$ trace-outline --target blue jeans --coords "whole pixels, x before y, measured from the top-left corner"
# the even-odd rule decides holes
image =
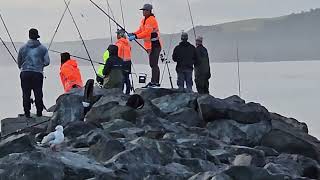
[[[192,91],[193,81],[192,79],[193,73],[192,71],[181,71],[177,72],[178,77],[177,84],[179,88],[180,89],[184,89],[184,84],[186,84],[186,87],[188,91]]]

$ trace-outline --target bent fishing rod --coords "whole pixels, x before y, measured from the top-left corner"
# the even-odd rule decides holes
[[[190,16],[192,24],[194,36],[195,36],[195,41],[196,39],[196,32],[194,23],[193,18],[192,11],[191,10],[191,6],[189,0],[187,0],[189,11]]]
[[[90,62],[90,59],[78,56],[70,54],[70,56],[83,60]],[[64,53],[56,50],[55,50],[49,50],[49,51],[59,54]],[[100,65],[104,65],[106,64],[96,61],[92,60],[92,62]]]
[[[68,4],[67,4],[66,0],[64,0],[64,2],[66,6],[66,8],[67,8],[70,15],[77,30],[79,35],[84,47],[89,59],[95,73],[95,75],[98,75],[93,63],[92,59],[90,55],[84,40],[79,29],[77,24],[73,16],[73,14],[72,14]]]
[[[126,34],[130,34],[130,33],[126,31],[124,27],[122,26],[114,19],[106,12],[99,6],[93,1],[92,0],[88,0],[96,7],[111,20],[120,28],[124,30]],[[148,53],[147,49],[140,43],[135,39],[134,41],[143,49]]]
[[[48,49],[49,51],[53,43],[55,37],[61,24],[64,17],[68,9],[66,6],[65,9],[62,15],[56,28],[52,38],[48,47]],[[71,2],[71,0],[69,0],[68,5],[69,6]]]
[[[13,41],[8,29],[4,20],[0,12],[0,16],[2,23],[4,26],[8,36],[10,39],[12,45],[16,53],[18,54],[17,48],[16,47]]]

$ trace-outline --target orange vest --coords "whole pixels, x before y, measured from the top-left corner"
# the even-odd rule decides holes
[[[60,78],[63,85],[64,89],[65,92],[69,92],[73,87],[75,85],[79,87],[83,87],[83,84],[79,68],[78,67],[77,62],[74,60],[71,59],[67,61],[60,67]]]
[[[159,40],[160,42],[160,32],[157,20],[156,20],[155,16],[152,15],[146,19],[144,17],[141,21],[141,24],[139,28],[134,34],[136,34],[137,38],[140,39],[144,39],[144,47],[148,50],[150,50],[152,47],[152,41],[156,41]],[[151,38],[151,34],[153,33],[157,33],[158,35],[159,36],[155,38]]]
[[[131,46],[129,42],[126,38],[121,38],[116,42],[116,46],[118,47],[118,56],[125,61],[131,61]]]

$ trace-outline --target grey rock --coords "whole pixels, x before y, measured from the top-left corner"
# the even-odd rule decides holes
[[[135,126],[134,124],[128,121],[121,119],[116,119],[112,120],[108,122],[103,123],[100,125],[102,125],[105,132],[107,133],[125,128],[131,128]]]
[[[221,119],[222,120],[218,120],[208,123],[207,125],[210,135],[225,142],[229,144],[252,146],[260,145],[261,140],[264,135],[268,133],[271,129],[271,123],[268,121],[260,121],[259,123],[249,124],[242,124],[237,122],[233,120]]]
[[[232,119],[240,123],[248,124],[255,123],[259,122],[263,120],[267,121],[271,120],[270,115],[267,109],[259,104],[255,103],[242,104],[237,101],[232,101],[228,98],[224,100],[222,99],[215,98],[209,95],[204,95],[197,98],[198,109],[200,116],[204,121],[208,122],[220,119]]]
[[[205,123],[202,120],[199,116],[197,112],[192,108],[188,107],[184,107],[170,114],[167,119],[171,122],[179,122],[185,124],[190,127],[194,126],[203,127]]]
[[[116,89],[111,89],[106,91],[111,93],[105,96],[102,96],[93,106],[93,107],[97,107],[102,106],[111,102],[118,102],[119,104],[120,105],[125,106],[127,101],[129,97],[129,96],[124,94],[120,91]]]
[[[106,141],[103,139],[102,138],[99,142],[94,145],[90,147],[89,152],[92,156],[94,156],[97,161],[102,162],[108,161],[110,159],[115,155],[123,151],[125,151],[125,148],[123,144],[116,140],[112,140]]]
[[[123,119],[131,122],[135,122],[137,114],[135,110],[127,106],[122,106],[120,105],[116,102],[110,102],[108,103],[98,107],[92,107],[90,111],[87,113],[86,118],[86,119],[88,122],[99,123],[107,122],[116,119]]]
[[[184,158],[180,158],[178,159],[174,159],[174,162],[179,163],[186,166],[190,168],[192,172],[196,173],[210,171],[217,171],[218,169],[218,167],[213,163],[212,162],[199,159],[194,158],[188,159]]]
[[[78,148],[84,148],[89,147],[95,144],[100,140],[102,139],[106,140],[110,140],[112,138],[107,134],[106,134],[100,129],[94,129],[88,133],[78,137],[75,139],[71,139],[68,143],[71,147]]]
[[[25,134],[18,134],[20,135],[15,135],[7,137],[7,138],[0,141],[0,158],[12,153],[16,153],[29,152],[35,149],[32,139],[29,135]]]
[[[229,169],[223,172],[224,174],[229,176],[231,179],[242,180],[285,180],[286,178],[286,176],[280,175],[271,175],[267,170],[260,168],[249,166],[251,167],[245,166],[234,166]]]
[[[165,168],[168,173],[168,174],[175,175],[179,177],[181,177],[185,179],[188,178],[194,174],[187,166],[176,163],[170,163],[165,166]]]
[[[136,89],[136,94],[138,94],[142,96],[144,100],[151,100],[167,95],[173,94],[179,92],[176,90],[172,89],[156,88],[142,89],[143,88],[139,89]]]
[[[114,137],[122,137],[128,139],[128,140],[132,140],[138,137],[142,137],[141,136],[145,135],[145,131],[143,129],[135,127],[131,127],[133,128],[122,128],[122,129],[110,132],[110,135]]]
[[[306,124],[307,123],[300,122],[297,120],[293,118],[287,118],[278,114],[274,113],[270,113],[271,117],[272,120],[275,121],[279,121],[283,123],[281,124],[285,123],[285,125],[290,126],[292,128],[294,128],[303,132],[308,133],[308,128]]]
[[[268,147],[261,146],[257,146],[253,148],[259,150],[260,150],[264,152],[265,154],[265,156],[278,156],[279,155],[279,151],[278,153],[275,149]]]
[[[191,93],[176,93],[178,94],[173,94],[160,97],[152,100],[152,103],[156,106],[163,112],[169,114],[179,110],[179,109],[187,107],[194,107],[195,105],[195,101],[197,97],[195,94]]]
[[[84,135],[90,132],[90,131],[98,128],[97,126],[91,123],[87,122],[80,121],[76,121],[76,122],[69,123],[64,129],[64,133],[65,137],[70,138],[74,138],[78,137],[82,135]]]

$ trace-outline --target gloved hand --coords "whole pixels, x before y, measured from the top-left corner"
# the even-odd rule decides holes
[[[128,34],[128,38],[130,36],[134,36],[136,34],[132,33],[128,33],[127,36]]]
[[[132,41],[136,39],[136,35],[134,34],[130,35],[132,36],[128,36],[129,41]]]

